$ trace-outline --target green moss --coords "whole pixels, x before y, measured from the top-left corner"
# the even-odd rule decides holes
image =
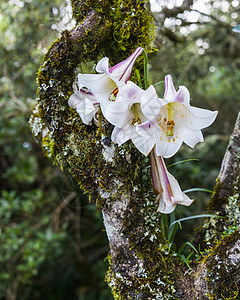
[[[124,249],[118,253],[118,257],[114,257],[114,266],[111,262],[111,257],[109,257],[110,267],[106,279],[108,283],[112,288],[115,299],[131,299],[129,295],[129,286],[134,291],[138,291],[141,299],[167,299],[182,299],[177,297],[175,283],[177,278],[184,275],[179,271],[177,271],[177,266],[179,262],[170,251],[168,244],[161,230],[160,218],[160,214],[156,212],[156,205],[154,202],[155,197],[152,190],[149,190],[150,182],[144,184],[135,188],[126,212],[124,218],[124,227],[121,233],[128,239],[132,257],[128,257],[129,253],[125,253]],[[122,268],[122,264],[126,264],[127,261],[135,261],[137,256],[142,262],[137,267],[138,273],[131,277],[128,272],[125,272],[126,268]],[[147,168],[143,173],[147,170],[151,171]],[[145,174],[146,178],[150,178]],[[142,198],[145,194],[145,199]]]
[[[84,125],[75,110],[69,108],[68,103],[69,96],[73,93],[72,86],[76,76],[76,70],[89,61],[95,62],[104,55],[109,57],[112,65],[127,58],[138,46],[148,48],[154,36],[154,28],[152,18],[147,9],[148,1],[144,0],[106,1],[86,0],[88,1],[72,1],[74,16],[78,23],[84,20],[90,11],[95,10],[99,14],[92,19],[95,25],[94,30],[84,32],[83,39],[73,40],[69,31],[64,31],[60,39],[53,44],[45,56],[38,74],[38,92],[37,107],[30,120],[31,127],[36,137],[41,143],[45,153],[63,168],[70,172],[83,190],[88,193],[91,200],[95,202],[97,206],[102,207],[117,200],[126,192],[130,197],[130,205],[124,217],[125,221],[122,234],[128,239],[132,254],[143,259],[144,264],[135,278],[129,278],[119,267],[130,259],[135,259],[126,256],[125,252],[116,257],[113,266],[109,257],[110,265],[107,280],[112,289],[115,299],[131,299],[131,295],[125,291],[129,285],[145,297],[150,294],[157,299],[177,299],[174,295],[175,291],[174,282],[176,274],[173,274],[174,258],[169,252],[167,243],[160,229],[160,215],[156,211],[155,196],[152,190],[149,190],[151,174],[148,167],[149,161],[129,141],[119,148],[111,142],[112,125],[107,123],[100,111],[96,116],[97,123],[90,126]],[[135,63],[135,68],[142,70],[142,57]],[[136,81],[134,74],[130,80]],[[118,180],[122,184],[118,186]],[[115,190],[111,188],[117,186]]]
[[[89,12],[93,10],[97,11],[106,21],[109,27],[109,34],[98,48],[100,55],[107,55],[110,59],[110,63],[113,64],[117,63],[122,60],[126,59],[127,55],[131,53],[138,46],[149,48],[154,37],[154,31],[155,29],[153,19],[148,10],[149,4],[149,0],[105,0],[97,1],[93,0],[81,1],[72,0],[73,12],[74,17],[78,23],[82,22]]]
[[[209,293],[209,299],[239,299],[240,295],[239,290],[240,285],[240,281],[239,270],[238,272],[239,267],[238,263],[240,254],[239,247],[234,247],[237,242],[239,240],[240,236],[239,230],[237,230],[229,235],[224,237],[219,241],[217,243],[214,248],[212,248],[208,255],[205,257],[203,262],[205,262],[208,270],[207,281]],[[233,246],[232,252],[230,252]]]
[[[221,239],[222,235],[224,235],[228,232],[232,232],[234,228],[238,227],[240,224],[240,213],[239,190],[239,176],[236,176],[235,181],[230,183],[226,182],[221,183],[219,177],[217,180],[214,188],[214,192],[208,204],[208,213],[224,217],[222,218],[217,218],[213,217],[206,220],[203,226],[199,228],[195,231],[195,235],[201,237],[201,249],[207,249],[209,245],[211,245],[217,241]],[[236,153],[236,163],[239,160],[237,152]],[[196,244],[198,241],[196,238]]]
[[[84,125],[75,111],[69,108],[67,103],[69,96],[73,93],[72,88],[76,70],[83,62],[94,61],[104,55],[109,56],[112,63],[116,63],[124,59],[139,46],[145,46],[149,45],[153,37],[151,32],[152,28],[152,19],[146,8],[148,1],[83,1],[72,1],[74,11],[74,15],[78,22],[84,19],[87,14],[93,10],[103,13],[102,17],[92,17],[95,24],[94,30],[85,32],[83,39],[73,40],[69,31],[64,31],[60,39],[53,44],[44,58],[38,74],[38,112],[32,115],[30,122],[32,130],[41,142],[43,148],[48,155],[63,168],[67,168],[83,189],[88,192],[91,198],[100,206],[104,205],[99,198],[98,189],[107,190],[109,181],[113,175],[125,178],[126,190],[131,189],[139,180],[142,156],[134,148],[130,143],[121,148],[116,150],[114,159],[118,165],[117,169],[103,157],[104,143],[103,138],[110,140],[112,126],[106,123],[100,113],[97,117],[99,124],[91,126]],[[126,163],[126,155],[131,155],[132,164]],[[48,128],[48,134],[43,133],[44,128]],[[120,29],[119,24],[124,25]]]
[[[213,193],[213,194],[209,202],[208,203],[208,211],[211,212],[218,210],[221,208],[225,201],[225,199],[221,197],[221,199],[219,199],[219,193],[221,188],[221,184],[219,178],[217,178]]]

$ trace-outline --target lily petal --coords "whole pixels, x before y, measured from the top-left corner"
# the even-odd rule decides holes
[[[143,136],[148,136],[148,135],[156,137],[155,136],[156,131],[157,133],[158,128],[156,124],[150,121],[146,121],[143,123],[138,125],[136,129],[138,133],[139,134]]]
[[[194,148],[195,145],[199,142],[203,142],[204,140],[201,130],[197,129],[195,130],[187,129],[186,131],[185,129],[184,141],[186,144],[192,148]]]
[[[162,156],[165,158],[169,158],[175,155],[180,148],[183,142],[183,138],[179,138],[175,139],[175,141],[169,139],[169,141],[167,140],[163,140],[160,135],[157,137],[156,138],[156,152],[158,156]]]
[[[190,95],[188,90],[185,86],[181,86],[177,92],[174,88],[171,75],[167,75],[165,78],[165,91],[163,99],[159,99],[153,86],[150,86],[143,94],[141,98],[141,109],[147,121],[140,124],[137,130],[140,135],[147,136],[154,136],[156,141],[156,147],[157,155],[168,158],[174,155],[179,149],[184,141],[189,147],[194,147],[198,142],[202,142],[203,138],[202,134],[199,130],[212,124],[217,115],[217,111],[211,111],[190,106]]]
[[[138,86],[129,80],[128,82],[119,88],[117,97],[114,102],[108,99],[105,99],[100,102],[101,109],[105,118],[112,124],[118,127],[123,128],[127,127],[129,123],[131,123],[134,116],[133,115],[131,108],[134,103],[139,103],[140,101],[141,93],[144,91]]]
[[[176,92],[175,87],[174,87],[171,75],[166,75],[164,79],[165,88],[164,97],[162,97],[168,101],[170,101],[175,96]]]
[[[112,78],[115,80],[121,81],[126,83],[129,79],[132,71],[133,66],[137,58],[142,54],[144,48],[138,47],[127,59],[117,64],[111,68],[109,70],[109,74],[110,72]]]
[[[159,110],[161,109],[162,105],[166,104],[165,101],[162,101],[158,98],[157,93],[154,87],[154,86],[151,85],[142,95],[141,98],[141,109],[143,113],[147,120],[151,120],[149,121],[156,119]]]
[[[155,142],[154,138],[152,136],[144,137],[138,134],[137,131],[133,132],[133,133],[131,138],[133,143],[140,152],[146,156],[149,154],[154,146]]]
[[[116,143],[117,143],[119,147],[121,145],[127,141],[131,138],[131,130],[130,128],[126,129],[123,129],[115,126],[112,132],[111,136],[111,140]]]
[[[83,89],[81,85],[74,84],[74,92],[70,97],[68,101],[68,105],[72,108],[76,109],[77,112],[80,116],[84,124],[89,125],[91,125],[93,119],[95,115],[98,110],[96,99],[88,90]]]
[[[132,117],[132,113],[130,116],[129,108],[129,104],[125,101],[120,102],[122,103],[116,102],[106,101],[102,101],[101,104],[101,109],[105,118],[109,121],[108,122],[115,126],[122,128],[126,126],[127,123],[129,123]]]
[[[155,148],[151,151],[150,155],[151,167],[153,182],[154,191],[158,194],[156,199],[159,204],[158,211],[162,213],[168,214],[172,212],[175,208],[177,204],[181,204],[187,206],[189,206],[194,200],[189,199],[187,195],[182,192],[180,187],[176,179],[168,172],[163,159],[161,156],[157,156]]]
[[[217,116],[218,112],[216,111],[212,111],[191,106],[188,110],[189,110],[190,116],[191,121],[194,127],[194,129],[200,129],[205,128],[209,126],[213,123]]]
[[[111,95],[117,88],[120,89],[128,80],[131,74],[133,66],[136,60],[142,52],[143,50],[140,46],[125,60],[119,63],[111,68],[109,68],[109,59],[106,57],[102,58],[98,63],[96,67],[96,71],[102,74],[78,74],[78,82],[79,86],[88,88],[100,103],[103,101],[108,101]]]
[[[188,90],[185,86],[180,86],[178,91],[177,91],[175,95],[172,99],[171,102],[177,102],[182,103],[186,105],[189,105],[190,101],[190,94]]]
[[[144,137],[138,134],[136,130],[136,126],[129,125],[127,128],[123,128],[115,127],[112,133],[111,137],[112,141],[116,143],[120,146],[121,145],[130,139],[131,139],[133,143],[140,152],[146,156],[149,154],[153,147],[155,142],[153,138],[154,137],[148,136],[150,137]]]
[[[138,47],[127,59],[121,62],[110,68],[109,67],[109,58],[105,57],[99,61],[96,67],[96,71],[100,73],[104,73],[110,77],[115,81],[121,81],[126,83],[130,77],[132,70],[134,64],[136,60],[141,54],[143,50],[141,47]]]
[[[83,86],[88,88],[96,98],[99,102],[106,99],[110,96],[111,92],[115,90],[117,87],[116,83],[110,78],[108,77],[104,74],[78,74],[78,82],[80,86]]]
[[[110,75],[109,68],[109,58],[107,57],[102,58],[97,64],[96,67],[96,71],[99,73],[103,73],[109,75]]]
[[[68,101],[68,104],[70,107],[75,109],[78,104],[82,101],[83,101],[83,99],[84,97],[80,94],[75,93],[71,95]]]

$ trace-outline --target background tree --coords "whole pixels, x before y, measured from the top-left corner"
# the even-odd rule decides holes
[[[36,74],[45,52],[52,42],[60,35],[56,28],[65,28],[70,22],[68,17],[69,4],[57,1],[6,1],[1,1],[0,8],[0,56],[1,66],[0,93],[1,97],[0,124],[0,225],[1,229],[0,240],[0,299],[80,299],[112,299],[104,281],[107,262],[103,260],[107,255],[108,248],[105,235],[102,231],[102,221],[94,206],[89,204],[88,199],[77,189],[76,184],[69,175],[65,174],[47,158],[43,156],[41,147],[35,141],[30,131],[28,122],[35,102],[36,82]]]

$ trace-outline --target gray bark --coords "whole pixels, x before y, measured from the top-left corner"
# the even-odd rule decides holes
[[[206,251],[200,263],[193,263],[191,272],[187,269],[168,247],[168,243],[165,238],[160,223],[160,216],[157,212],[152,195],[144,193],[140,186],[144,185],[143,180],[139,183],[129,184],[126,190],[126,178],[119,173],[116,159],[122,156],[113,154],[112,148],[101,145],[100,139],[92,149],[87,143],[88,150],[92,152],[92,160],[97,154],[102,159],[100,168],[90,174],[94,185],[94,192],[101,198],[102,213],[110,248],[110,266],[107,278],[115,299],[222,299],[237,292],[239,287],[240,271],[238,267],[240,258],[240,251],[239,232],[232,220],[232,211],[235,204],[235,210],[239,215],[239,197],[238,193],[239,185],[240,127],[240,118],[239,116],[223,161],[215,193],[209,204],[210,211],[225,215],[226,219],[217,223],[212,219],[203,225],[202,239],[205,240],[207,233],[212,247]],[[65,153],[70,152],[66,165],[71,164],[73,159],[68,142],[69,133],[74,134],[75,127],[68,127],[70,114],[65,115],[67,110],[66,97],[60,95],[69,93],[69,81],[62,85],[57,82],[53,81],[50,88],[46,85],[49,79],[56,78],[60,80],[66,74],[63,72],[74,70],[73,61],[68,60],[68,45],[69,39],[77,48],[80,40],[90,36],[89,32],[101,33],[105,25],[98,14],[90,12],[84,21],[76,28],[67,34],[67,38],[53,45],[46,56],[41,70],[45,75],[39,78],[39,91],[42,121],[51,133],[58,152],[58,162],[63,161]],[[112,174],[117,173],[117,177],[111,176],[104,189],[95,187],[97,181],[101,182],[102,171],[109,168]],[[132,167],[128,158],[125,162],[124,168]],[[64,64],[59,66],[56,58],[60,56]],[[91,171],[93,166],[89,158],[89,166],[83,165]],[[56,69],[61,67],[61,76],[57,77]],[[55,97],[51,96],[56,89],[59,96]],[[240,222],[240,216],[235,214],[234,218]],[[78,169],[76,172],[71,166],[71,172],[78,175]],[[60,107],[59,102],[64,103],[65,108]],[[139,161],[139,153],[134,158]],[[227,232],[221,237],[223,231]],[[76,131],[76,136],[81,134]],[[77,51],[81,52],[81,46]],[[97,152],[101,148],[101,153]]]

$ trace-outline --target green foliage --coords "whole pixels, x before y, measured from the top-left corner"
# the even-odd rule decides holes
[[[20,284],[25,284],[30,283],[33,276],[37,275],[40,266],[49,254],[54,253],[59,248],[61,243],[66,236],[66,232],[56,233],[48,226],[51,220],[51,216],[47,212],[45,207],[52,198],[44,198],[41,190],[37,189],[32,191],[24,192],[19,195],[14,191],[8,192],[3,190],[0,202],[1,212],[0,210],[1,230],[0,240],[1,250],[1,260],[0,258],[1,272],[0,277],[2,286],[7,285],[8,281],[14,278],[18,279]],[[34,216],[37,213],[38,215],[38,223]]]
[[[169,244],[169,251],[173,251],[173,255],[181,258],[182,261],[187,265],[190,270],[190,264],[191,260],[190,259],[193,254],[193,252],[185,252],[183,255],[183,250],[188,246],[192,249],[194,250],[195,254],[199,254],[193,244],[188,241],[182,243],[182,241],[178,248],[175,242],[175,237],[178,230],[178,229],[182,229],[181,221],[182,222],[202,218],[211,217],[216,218],[214,217],[219,217],[221,216],[206,214],[198,215],[194,215],[187,217],[175,220],[175,212],[172,212],[169,217],[165,214],[161,214],[161,225],[166,239],[168,240]]]
[[[207,281],[209,292],[207,296],[211,299],[239,299],[239,276],[232,276],[232,274],[237,274],[238,264],[235,263],[234,256],[239,256],[239,251],[235,245],[239,239],[239,230],[235,230],[227,235],[223,235],[223,237],[218,241],[216,243],[205,256],[202,261],[205,263],[208,270],[208,274],[205,280]],[[231,252],[231,247],[235,247],[235,251],[233,255]]]
[[[44,54],[59,34],[53,30],[66,12],[62,1],[16,1],[17,5],[12,1],[2,0],[0,6],[0,61],[1,65],[0,92],[0,223],[0,298],[5,299],[7,294],[18,299],[75,299],[102,300],[112,299],[103,279],[107,268],[107,262],[103,260],[107,256],[106,238],[102,228],[101,216],[79,190],[79,195],[74,195],[75,187],[71,180],[41,155],[41,149],[36,144],[29,131],[28,122],[31,110],[35,103],[36,74]],[[184,84],[189,88],[193,105],[219,110],[219,116],[214,126],[205,131],[205,143],[197,146],[194,150],[184,147],[168,164],[190,159],[200,160],[172,166],[171,171],[178,179],[183,189],[199,186],[212,190],[239,106],[240,79],[239,66],[238,35],[230,32],[229,26],[221,26],[215,22],[205,22],[200,28],[186,37],[184,44],[177,44],[169,39],[164,40],[151,62],[151,77],[153,82],[157,82],[170,72],[173,76],[177,86]],[[91,40],[88,57],[92,66],[98,57],[110,56],[112,64],[124,59],[137,45],[146,46],[152,38],[154,29],[150,15],[142,18],[148,1],[73,1],[76,22],[81,22],[92,8],[108,16],[105,20],[109,31],[104,33],[106,38],[101,45],[103,50],[94,52],[97,39]],[[137,155],[131,144],[121,146],[117,162],[126,179],[126,186],[131,189],[136,187],[127,181],[128,176],[138,180],[143,175],[145,189],[149,188],[149,174],[140,168],[143,158]],[[79,124],[79,118],[76,114],[71,120],[74,130],[85,134],[85,145],[79,137],[73,142],[72,127],[69,132],[66,151],[72,151],[69,155],[67,164],[74,168],[75,164],[74,151],[79,151],[78,146],[84,150],[81,154],[83,172],[89,162],[91,155],[86,155],[94,142],[95,133]],[[196,200],[192,206],[185,208],[178,207],[176,211],[179,218],[205,211],[206,203],[209,197],[205,193],[190,193]],[[154,233],[160,234],[157,220],[146,220],[151,230],[136,248],[148,254],[148,245],[150,238],[154,240]],[[185,255],[184,246],[189,246],[188,242],[181,247],[182,241],[189,238],[180,231],[175,240],[180,256],[184,253],[187,263],[192,258]],[[56,155],[56,146],[51,136],[44,139],[43,144],[46,153]],[[102,173],[101,181],[91,187],[93,195],[95,188],[101,188],[106,180],[111,180],[112,167]],[[169,268],[160,266],[156,246],[152,242],[153,261],[149,261],[150,266],[155,264],[160,271]],[[199,47],[195,44],[198,38],[208,41],[210,46],[203,54],[199,54]],[[224,232],[225,238],[230,238],[237,230],[234,222]],[[71,69],[71,78],[66,84],[65,104],[70,93],[74,74]],[[130,153],[136,158],[126,169],[125,153]],[[125,226],[130,233],[130,240],[134,245],[134,235],[131,222]],[[100,164],[97,159],[92,161],[91,168],[92,176]],[[187,222],[185,226],[187,232],[191,232],[194,225]],[[64,155],[58,155],[57,160],[64,165]],[[133,13],[131,8],[137,4],[139,10]],[[158,84],[159,95],[161,95],[163,84]],[[216,18],[223,13],[215,9]],[[119,45],[117,51],[113,51],[115,42]],[[63,36],[67,42],[68,38],[66,31]],[[113,28],[114,36],[108,35]],[[78,170],[76,176],[84,175]],[[72,200],[67,200],[69,195],[73,195]],[[173,241],[173,230],[169,238]],[[228,12],[227,23],[231,22]],[[56,103],[60,102],[60,98],[56,98]],[[77,66],[84,69],[85,65]],[[145,30],[150,26],[150,32]],[[144,166],[148,164],[145,158]],[[141,78],[136,75],[133,79]]]
[[[78,23],[82,21],[87,15],[92,10],[96,11],[102,15],[108,24],[108,35],[98,48],[98,54],[105,55],[110,58],[110,63],[115,64],[125,59],[137,46],[141,46],[144,48],[149,48],[151,40],[153,39],[154,31],[154,25],[152,16],[148,12],[150,4],[148,0],[107,0],[97,1],[93,0],[81,1],[71,0],[73,8],[73,15],[77,22]]]
[[[0,229],[0,299],[82,299],[99,300],[112,299],[104,280],[108,263],[103,260],[107,255],[106,237],[103,228],[101,216],[80,191],[76,192],[77,188],[71,178],[65,175],[47,159],[43,157],[41,147],[37,145],[31,134],[28,122],[31,111],[35,103],[36,83],[36,74],[45,52],[51,43],[58,37],[58,33],[50,28],[61,21],[61,17],[66,11],[61,1],[39,1],[21,1],[12,4],[8,1],[1,1],[0,8],[0,61],[1,65],[0,92]]]

